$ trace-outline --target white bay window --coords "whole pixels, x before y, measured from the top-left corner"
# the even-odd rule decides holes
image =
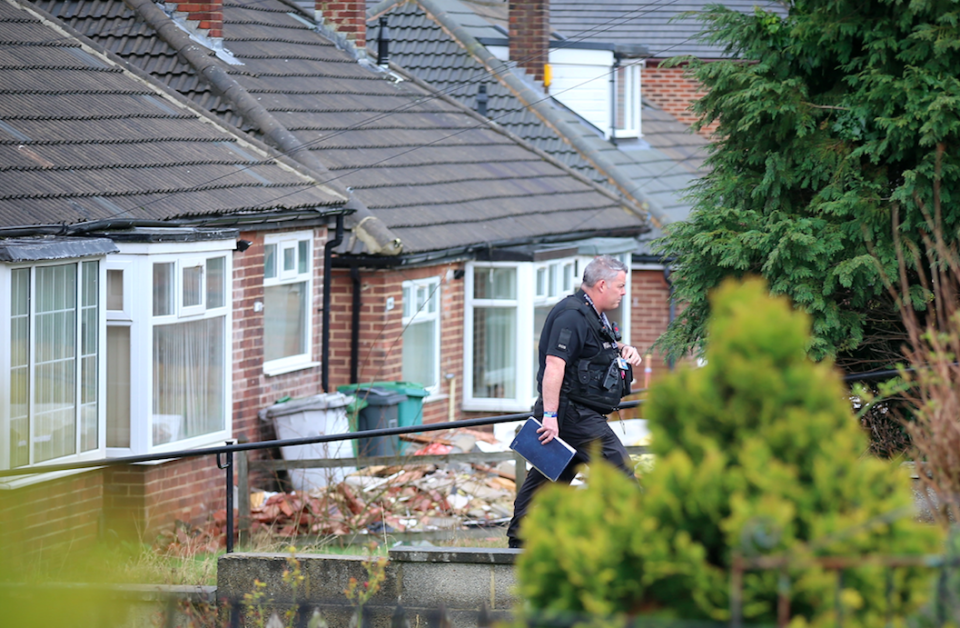
[[[5,293],[6,310],[0,318],[0,329],[6,328],[0,339],[0,368],[9,375],[0,378],[0,392],[6,387],[6,401],[0,409],[0,425],[5,426],[7,447],[0,454],[0,468],[13,468],[51,462],[61,463],[95,458],[103,456],[102,429],[102,395],[100,371],[102,323],[99,306],[103,299],[103,259],[75,261],[40,262],[27,266],[8,266],[0,271],[0,288]]]
[[[121,254],[109,258],[107,276],[107,334],[106,351],[107,444],[110,455],[127,455],[208,445],[230,437],[230,338],[231,320],[229,283],[232,270],[231,252],[235,241],[231,240],[153,244],[120,244]]]

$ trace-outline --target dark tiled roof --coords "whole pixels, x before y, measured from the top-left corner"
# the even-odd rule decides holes
[[[277,0],[229,0],[224,7],[224,44],[244,65],[221,65],[331,170],[333,179],[346,186],[403,240],[405,253],[445,250],[491,242],[516,241],[544,236],[574,237],[587,232],[637,233],[644,229],[644,221],[609,195],[569,174],[462,109],[410,81],[397,82],[388,75],[363,67],[291,14],[295,10]],[[42,0],[41,5],[139,66],[161,68],[154,76],[233,122],[240,123],[230,111],[211,99],[204,84],[187,80],[194,73],[174,59],[173,51],[159,49],[140,55],[124,52],[135,49],[144,33],[131,14],[117,8],[121,0]]]
[[[486,86],[488,96],[487,116],[507,129],[597,182],[605,182],[607,178],[598,172],[582,156],[531,112],[505,87],[488,74],[487,70],[467,53],[414,3],[405,3],[390,13],[391,46],[390,51],[391,60],[433,87],[471,108],[475,108],[480,84]]]
[[[571,40],[625,44],[642,44],[654,58],[667,58],[675,56],[690,55],[702,58],[720,58],[724,56],[722,48],[699,41],[698,36],[705,27],[697,15],[710,5],[722,4],[730,9],[751,14],[756,6],[782,14],[787,13],[781,4],[767,0],[672,0],[664,2],[639,3],[635,0],[550,0],[550,21],[552,29]]]
[[[599,182],[606,182],[607,177],[596,170],[555,131],[530,110],[455,41],[414,2],[396,4],[388,13],[391,41],[391,60],[435,87],[469,106],[475,106],[478,85],[485,84],[489,95],[488,116],[512,132]],[[698,176],[706,155],[706,141],[668,114],[645,102],[642,108],[643,142],[622,141],[617,148],[578,117],[546,96],[536,106],[551,108],[556,115],[563,117],[597,154],[602,154],[633,183],[632,192],[638,200],[651,202],[656,218],[665,223],[686,219],[691,205],[684,197],[684,192]],[[469,12],[459,0],[438,0],[448,16],[461,16]],[[379,3],[376,8],[383,8],[387,3]]]
[[[168,97],[103,56],[84,50],[78,40],[50,27],[32,13],[0,2],[0,227],[82,222],[115,218],[152,220],[204,216],[273,209],[312,208],[344,204],[346,197],[269,158],[269,154],[220,125],[198,115],[176,99]]]

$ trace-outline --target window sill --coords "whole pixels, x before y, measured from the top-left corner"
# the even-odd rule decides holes
[[[312,362],[300,362],[289,364],[281,364],[274,366],[265,364],[263,368],[263,372],[266,376],[271,377],[280,375],[296,371],[320,366],[320,362],[310,361]]]
[[[514,399],[465,399],[463,403],[463,411],[469,411],[513,413],[527,412],[531,410],[536,398],[532,398],[528,401],[521,401]]]
[[[423,404],[434,403],[434,402],[445,401],[449,400],[449,393],[434,393],[436,394],[431,394],[423,398]]]
[[[38,473],[26,475],[18,477],[16,476],[4,478],[0,478],[0,491],[5,490],[14,490],[38,484],[97,470],[103,469],[105,467],[98,467],[55,471],[47,473]]]

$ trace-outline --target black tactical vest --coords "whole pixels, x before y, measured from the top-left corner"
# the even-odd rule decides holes
[[[619,352],[611,331],[604,328],[597,314],[579,293],[566,297],[557,307],[550,318],[554,319],[562,312],[569,310],[578,310],[587,322],[598,344],[601,348],[595,355],[581,358],[573,363],[567,364],[561,389],[561,398],[565,397],[595,410],[602,414],[608,414],[614,411],[619,404],[622,397],[630,393],[630,383],[632,379],[632,369],[628,364],[625,370],[620,369],[617,362]],[[554,320],[549,320],[551,328]],[[549,331],[545,325],[545,332]]]

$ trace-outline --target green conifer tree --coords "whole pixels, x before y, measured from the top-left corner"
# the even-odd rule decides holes
[[[588,489],[582,492],[556,486],[537,499],[526,524],[528,549],[518,566],[521,593],[535,608],[579,612],[654,612],[680,618],[729,620],[730,572],[734,555],[785,555],[800,560],[821,556],[920,555],[941,550],[941,529],[914,521],[908,477],[895,465],[863,455],[867,444],[850,411],[839,374],[828,360],[817,364],[806,358],[810,317],[793,309],[786,299],[767,297],[764,281],[751,279],[743,284],[727,283],[714,294],[706,365],[662,379],[651,391],[645,414],[650,422],[656,463],[639,492],[615,472],[592,468]],[[888,610],[902,618],[918,609],[930,592],[931,571],[920,569],[896,569],[891,609],[886,608],[885,571],[872,565],[846,571],[840,603],[846,626],[882,626]],[[836,574],[808,564],[789,569],[791,610],[797,625],[827,626],[836,623]],[[743,581],[744,619],[749,623],[776,620],[777,571],[749,571]]]
[[[763,275],[774,294],[785,294],[813,317],[813,334],[807,349],[815,359],[833,355],[847,372],[861,372],[900,361],[904,334],[896,304],[887,294],[879,271],[898,277],[891,216],[894,207],[900,207],[902,236],[920,242],[919,231],[925,227],[919,204],[932,207],[937,188],[943,203],[943,226],[952,245],[960,227],[960,206],[951,202],[960,192],[960,82],[960,7],[948,0],[791,0],[787,17],[759,10],[747,15],[716,5],[707,14],[705,39],[727,48],[729,59],[715,62],[689,61],[692,74],[705,86],[706,96],[695,104],[704,124],[719,123],[707,174],[694,191],[695,208],[689,221],[676,224],[665,240],[663,252],[676,260],[673,278],[677,298],[689,305],[661,342],[676,357],[704,343],[709,310],[708,293],[727,276]],[[918,289],[914,304],[922,309],[925,299]]]

